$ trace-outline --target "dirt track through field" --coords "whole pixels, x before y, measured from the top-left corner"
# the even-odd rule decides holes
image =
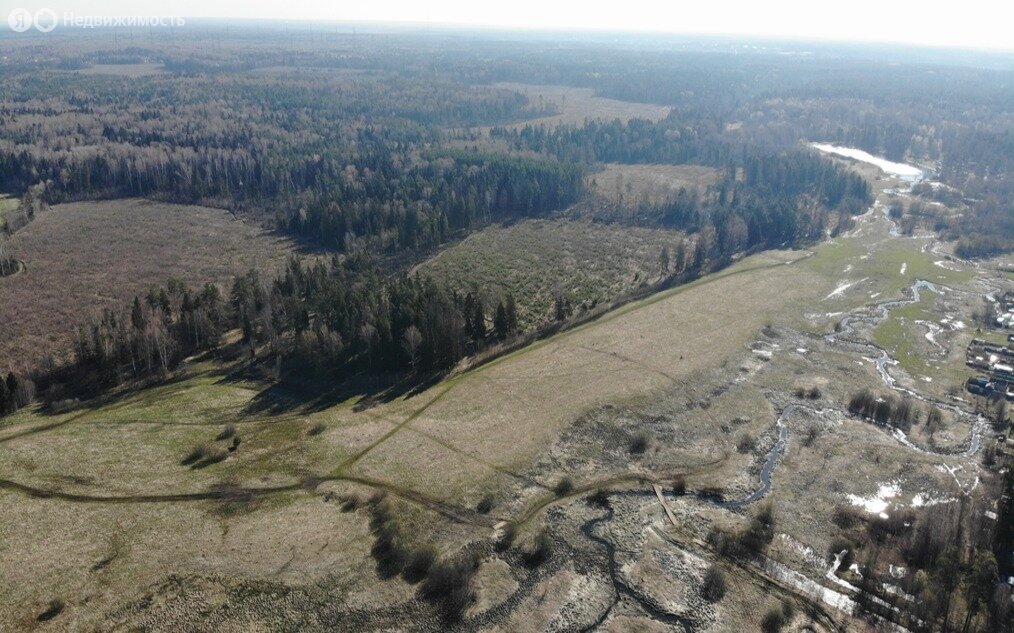
[[[679,310],[683,293],[706,294],[714,284],[728,285],[733,280],[793,263],[798,260],[755,263],[727,270],[614,310],[593,321],[521,350],[442,383],[415,398],[430,396],[374,441],[348,459],[333,472],[315,478],[320,481],[346,481],[383,489],[445,515],[466,516],[472,513],[416,491],[426,488],[411,481],[398,481],[353,469],[394,440],[407,428],[447,449],[453,460],[468,459],[511,477],[525,479],[507,460],[497,459],[498,451],[486,453],[447,433],[447,427],[454,419],[454,406],[476,397],[471,393],[477,384],[484,391],[493,390],[498,397],[477,396],[483,407],[482,414],[500,414],[504,402],[516,408],[529,407],[529,399],[521,394],[553,377],[580,383],[596,375],[595,385],[612,385],[606,392],[640,393],[677,382],[680,378],[644,359],[654,358],[658,349],[667,345],[652,340],[659,330],[650,328],[634,340],[634,350],[626,351],[630,341],[623,337],[629,322],[647,314],[664,319],[668,312],[693,315],[694,309]],[[51,497],[71,501],[95,503],[150,503],[219,500],[227,494],[219,491],[124,495],[74,494],[5,479],[3,488],[42,498]],[[2,443],[75,423],[96,412],[86,411],[60,421],[21,430],[0,437]],[[576,411],[587,406],[589,390],[595,386],[580,390],[578,403],[558,404],[558,421],[573,421]],[[260,496],[293,491],[298,484],[268,488],[240,488],[239,493]],[[636,480],[623,477],[590,482],[579,491]],[[526,519],[556,499],[550,498],[527,513]],[[435,412],[450,397],[457,399],[450,408]],[[681,367],[680,353],[668,360],[673,367]],[[426,465],[446,472],[453,464]],[[515,384],[512,388],[503,389],[505,379]],[[617,372],[629,375],[617,383]],[[538,367],[548,355],[551,364]],[[526,375],[532,364],[534,358],[536,370]],[[511,413],[525,420],[525,413]],[[709,337],[717,329],[708,327]],[[729,346],[738,350],[738,342]],[[566,389],[553,390],[560,395]]]
[[[397,417],[379,407],[373,414],[387,419],[393,427],[343,464],[339,472],[364,472],[375,478],[384,478],[387,463],[407,461],[395,456],[412,450],[412,443],[399,433],[407,428],[420,432],[458,457],[469,454],[497,471],[511,473],[552,442],[555,435],[581,413],[602,403],[645,395],[671,387],[723,354],[737,355],[748,338],[763,325],[763,310],[779,308],[783,300],[797,299],[801,290],[776,281],[783,270],[797,274],[792,265],[811,254],[794,257],[748,262],[616,309],[593,321],[538,342],[451,379],[416,398],[426,398],[421,406]],[[734,304],[715,298],[736,295],[743,304],[763,305],[746,318]],[[411,486],[415,477],[397,482]]]

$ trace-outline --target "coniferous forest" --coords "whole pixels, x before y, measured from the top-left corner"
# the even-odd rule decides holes
[[[476,319],[474,299],[395,270],[404,263],[490,224],[555,215],[588,198],[586,179],[602,163],[692,164],[713,167],[724,175],[708,189],[682,190],[637,209],[633,222],[697,235],[686,242],[681,271],[718,265],[740,252],[808,243],[846,230],[871,201],[870,186],[858,175],[800,145],[801,137],[848,143],[894,158],[940,162],[941,177],[970,193],[972,212],[957,219],[936,219],[934,229],[958,243],[959,256],[982,256],[1010,249],[1009,143],[993,113],[1003,106],[1004,86],[989,86],[989,71],[940,70],[950,83],[925,104],[926,88],[912,73],[870,72],[860,60],[826,59],[791,76],[761,54],[728,65],[692,51],[671,57],[659,50],[632,59],[623,53],[580,47],[555,57],[536,47],[522,55],[489,41],[489,60],[481,65],[456,46],[403,52],[354,47],[354,55],[314,47],[267,53],[252,65],[241,38],[197,55],[181,57],[178,48],[158,46],[106,51],[73,40],[47,58],[22,50],[0,77],[0,189],[22,198],[22,205],[5,219],[8,234],[32,220],[39,206],[79,200],[137,196],[222,207],[339,256],[331,265],[291,263],[282,279],[241,278],[257,301],[217,298],[212,289],[161,288],[122,310],[99,315],[79,338],[74,362],[97,368],[104,384],[168,369],[191,351],[215,345],[222,330],[241,325],[246,339],[272,342],[273,353],[289,360],[288,367],[316,371],[425,371],[449,368],[466,355],[518,332],[492,326],[499,305],[480,307],[484,317]],[[602,96],[671,105],[663,119],[596,120],[553,126],[514,123],[553,114],[562,106],[489,83],[521,80],[589,87]],[[131,78],[71,72],[96,64],[160,63],[166,72]],[[973,131],[947,117],[970,93],[982,122]],[[299,73],[255,73],[276,66],[299,66]],[[824,77],[829,70],[847,78],[849,97],[840,84]],[[860,85],[849,78],[861,69],[871,81]],[[341,292],[352,282],[360,291]]]
[[[0,577],[26,548],[24,576],[81,591],[0,607],[0,630],[13,612],[20,628],[58,624],[103,630],[129,628],[163,606],[203,630],[264,626],[265,630],[525,630],[628,629],[810,631],[899,629],[914,632],[1011,633],[1012,508],[1007,381],[1014,221],[1014,65],[1009,55],[871,45],[583,34],[478,32],[198,21],[172,32],[77,29],[52,38],[0,34],[0,300],[27,304],[0,314],[0,357],[18,325],[20,350],[0,359],[0,450],[6,450],[0,485]],[[101,510],[81,520],[102,535],[81,546],[64,528],[79,502]],[[9,526],[39,521],[56,563]],[[825,144],[871,153],[873,161],[848,159]],[[991,380],[967,383],[974,367],[992,363]],[[0,597],[36,591],[23,582],[0,588]],[[920,176],[875,167],[898,162]],[[182,222],[162,225],[159,213],[178,213]]]

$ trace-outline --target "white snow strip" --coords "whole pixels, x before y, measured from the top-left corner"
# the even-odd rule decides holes
[[[939,498],[935,497],[931,497],[923,493],[918,493],[912,497],[911,506],[915,508],[924,507],[929,507],[942,504],[952,503],[958,500],[953,497],[943,497]]]
[[[907,262],[906,262],[901,265],[900,274],[903,275],[904,275],[907,269]]]
[[[890,499],[894,498],[901,492],[900,485],[896,482],[890,482],[885,484],[880,485],[876,494],[866,497],[851,494],[846,496],[854,506],[863,507],[865,511],[872,514],[876,514],[886,517],[885,511],[890,503]]]
[[[864,278],[858,281],[846,282],[841,284],[834,290],[826,296],[824,300],[842,296],[847,289],[855,285],[864,282],[869,278]]]
[[[920,169],[911,165],[892,162],[858,149],[818,143],[812,143],[811,146],[820,151],[849,158],[874,165],[886,173],[907,180],[921,180],[924,176],[924,172]]]

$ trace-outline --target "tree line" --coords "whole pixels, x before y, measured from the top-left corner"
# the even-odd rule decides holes
[[[234,329],[241,332],[240,346],[276,364],[280,373],[332,380],[361,373],[421,376],[449,369],[466,356],[518,335],[517,305],[511,295],[488,307],[470,294],[455,294],[426,278],[401,274],[391,277],[384,274],[365,255],[352,258],[305,264],[293,258],[278,279],[264,281],[255,269],[235,279],[227,296],[211,283],[197,290],[175,279],[138,297],[121,311],[105,310],[101,316],[78,330],[73,363],[39,379],[48,388],[61,384],[49,400],[72,395],[89,396],[100,390],[125,382],[168,376],[186,357],[220,347],[223,333]]]
[[[433,247],[457,232],[495,220],[542,215],[570,204],[582,194],[582,167],[526,157],[460,152],[441,146],[442,126],[479,123],[538,114],[517,91],[480,89],[445,80],[431,81],[383,76],[355,81],[236,77],[222,78],[167,76],[130,80],[109,77],[85,81],[75,75],[47,74],[1,78],[3,99],[0,103],[0,189],[22,194],[38,186],[47,202],[100,197],[138,196],[220,206],[252,214],[340,251],[359,244],[392,249]]]

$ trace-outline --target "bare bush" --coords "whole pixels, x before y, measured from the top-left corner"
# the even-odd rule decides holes
[[[437,558],[437,551],[432,545],[424,545],[413,550],[408,554],[402,574],[402,577],[408,582],[413,583],[422,581],[427,575]]]
[[[526,564],[530,567],[538,567],[552,556],[554,542],[548,527],[544,527],[536,536],[530,545],[525,551],[523,556]]]
[[[574,485],[572,480],[568,477],[562,477],[554,487],[554,492],[559,496],[566,496],[574,490]]]
[[[841,505],[837,505],[832,512],[832,521],[839,527],[843,529],[848,529],[860,522],[860,518],[856,513],[854,509]]]
[[[495,550],[502,552],[510,548],[516,538],[517,530],[516,524],[512,522],[508,522],[503,527],[500,535],[495,544]]]
[[[773,605],[768,611],[762,620],[761,624],[761,628],[764,633],[778,633],[786,624],[785,615],[782,608]]]
[[[488,514],[492,510],[494,503],[494,498],[490,495],[484,495],[479,501],[476,506],[477,512],[484,514]]]
[[[608,498],[608,494],[606,490],[601,488],[597,490],[587,498],[589,505],[601,507],[607,507],[609,503]]]
[[[739,453],[746,454],[754,450],[756,443],[756,439],[751,435],[747,433],[742,433],[737,440],[737,450]]]
[[[362,502],[359,496],[354,494],[349,494],[347,495],[343,495],[339,498],[340,508],[342,512],[351,512],[357,510],[360,506]]]
[[[686,494],[687,489],[686,480],[684,476],[680,475],[674,478],[672,484],[672,491],[675,496],[682,496]]]
[[[436,605],[442,620],[446,623],[453,623],[459,621],[470,604],[474,601],[475,597],[472,587],[472,581],[479,562],[473,555],[454,560],[440,560],[431,565],[420,589],[423,598]]]
[[[806,427],[801,441],[804,446],[809,447],[815,442],[819,434],[819,429],[816,424],[811,424]]]
[[[631,440],[629,449],[632,454],[642,454],[647,450],[650,444],[650,438],[645,432],[639,432]]]
[[[727,583],[723,572],[716,565],[712,564],[705,573],[701,591],[701,595],[708,601],[714,603],[720,601],[724,596],[727,590]]]
[[[211,454],[212,454],[212,448],[207,445],[198,445],[192,449],[181,461],[181,465],[193,465],[203,460]]]

